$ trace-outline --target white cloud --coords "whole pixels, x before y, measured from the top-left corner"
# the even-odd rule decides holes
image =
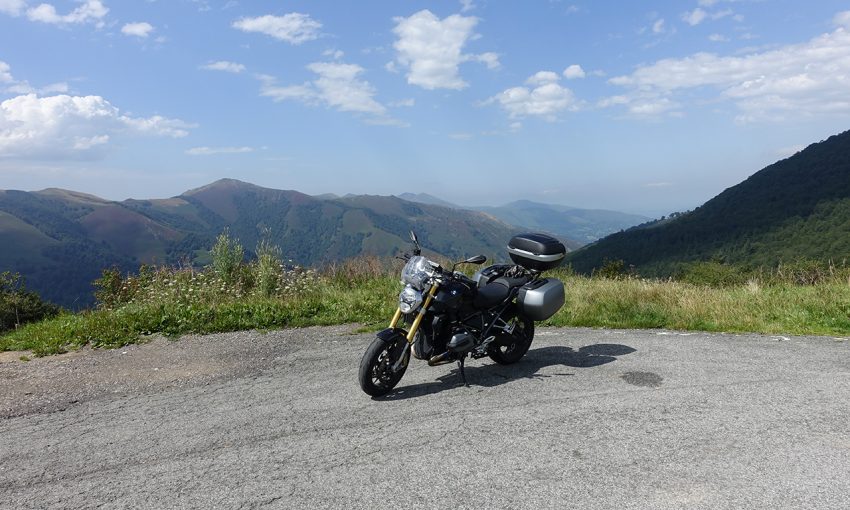
[[[307,65],[308,69],[317,75],[315,79],[300,85],[278,86],[273,77],[263,75],[257,76],[262,83],[260,95],[271,98],[275,101],[296,100],[309,104],[324,104],[337,110],[364,114],[368,116],[366,122],[373,124],[400,125],[398,121],[387,116],[386,107],[374,99],[376,92],[370,83],[359,78],[364,70],[360,65],[335,62],[318,62]]]
[[[45,95],[59,93],[67,93],[69,89],[68,84],[64,82],[53,83],[38,89],[31,86],[26,80],[22,82],[17,82],[6,89],[7,93],[19,95],[35,93]]]
[[[203,70],[220,71],[237,74],[242,72],[246,69],[244,65],[238,63],[227,61],[217,61],[215,62],[211,62],[201,67]]]
[[[497,54],[489,52],[478,55],[464,54],[463,48],[467,41],[475,36],[473,31],[479,19],[455,14],[441,20],[428,10],[422,10],[406,18],[400,17],[395,18],[396,26],[392,29],[397,38],[394,44],[397,63],[407,70],[407,83],[431,90],[442,88],[460,90],[469,85],[459,76],[459,64],[470,61],[484,62],[490,69],[498,68],[499,64]]]
[[[563,72],[563,76],[568,79],[576,79],[585,78],[586,74],[582,67],[576,64],[574,64],[567,67]]]
[[[715,33],[710,35],[709,35],[708,39],[713,42],[726,42],[730,40],[725,36],[721,34]]]
[[[659,34],[664,32],[664,27],[665,21],[663,18],[655,21],[652,26],[652,32],[656,34]]]
[[[707,15],[706,11],[698,7],[692,11],[682,15],[682,19],[691,26],[695,26],[699,24],[706,19]]]
[[[338,60],[344,57],[344,52],[340,50],[334,49],[328,49],[323,52],[322,55],[325,56]]]
[[[640,100],[660,104],[666,100],[673,105],[675,93],[691,89],[716,89],[720,98],[734,102],[741,112],[737,121],[779,120],[829,114],[850,114],[850,13],[839,13],[833,20],[840,26],[832,32],[820,35],[807,42],[754,52],[744,56],[720,56],[710,53],[698,53],[688,57],[659,60],[653,64],[640,67],[631,74],[612,78],[610,83],[632,89],[631,93],[626,95],[630,105]]]
[[[389,107],[411,107],[415,106],[415,99],[411,98],[395,101],[388,103]]]
[[[148,37],[151,32],[154,31],[154,27],[150,24],[146,22],[136,22],[125,24],[121,29],[122,33],[129,36],[134,36],[144,38]]]
[[[476,7],[473,1],[474,0],[460,0],[461,6],[461,12],[467,12],[475,8]]]
[[[8,83],[14,81],[11,73],[11,69],[9,65],[4,61],[0,61],[0,82],[4,83]]]
[[[551,71],[539,71],[530,77],[526,80],[526,84],[535,86],[558,82],[560,80],[560,76],[556,73]]]
[[[580,107],[571,90],[557,83],[559,76],[555,73],[543,71],[532,76],[525,82],[534,88],[516,87],[510,88],[488,99],[484,104],[498,103],[501,108],[512,118],[520,118],[532,116],[538,116],[550,121],[555,121],[558,113],[565,110],[575,111]]]
[[[307,41],[313,40],[319,37],[322,24],[308,15],[294,12],[282,16],[266,15],[258,17],[245,17],[233,22],[232,27],[247,32],[254,32],[266,34],[276,39],[288,42],[295,45],[299,45]]]
[[[692,26],[698,25],[707,19],[713,20],[717,20],[725,17],[734,15],[734,12],[730,9],[726,9],[721,11],[709,12],[698,7],[693,11],[684,13],[682,16],[683,21]],[[733,17],[738,21],[744,20],[738,14]],[[710,6],[714,4],[701,4],[702,5]]]
[[[102,20],[110,10],[104,6],[101,0],[85,0],[81,5],[67,14],[63,15],[58,14],[55,7],[51,4],[43,3],[33,8],[27,9],[27,17],[32,21],[36,21],[51,24],[79,24],[93,22],[101,26]]]
[[[245,146],[241,147],[209,147],[204,146],[191,148],[185,151],[186,155],[198,156],[207,156],[221,154],[234,154],[249,153],[254,151],[254,148]]]
[[[60,95],[48,97],[39,97],[35,94],[26,94],[0,102],[0,157],[30,159],[89,158],[98,156],[98,151],[116,136],[133,136],[144,135],[176,137],[186,136],[189,129],[195,126],[179,120],[155,116],[146,118],[126,116],[101,96],[76,96]]]
[[[25,0],[0,0],[0,13],[4,13],[13,16],[17,16],[21,15],[23,11],[26,6]]]
[[[467,141],[471,140],[474,136],[473,134],[466,132],[459,132],[457,133],[448,134],[450,138],[459,141]]]

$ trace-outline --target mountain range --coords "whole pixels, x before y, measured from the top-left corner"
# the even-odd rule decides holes
[[[226,229],[242,243],[249,255],[262,237],[279,246],[285,258],[302,265],[316,265],[364,254],[390,256],[409,247],[408,230],[416,230],[422,245],[432,253],[455,259],[481,253],[493,258],[504,258],[507,239],[521,230],[543,228],[536,224],[520,225],[501,220],[497,214],[406,200],[393,196],[354,195],[313,197],[296,191],[270,189],[231,179],[224,179],[169,199],[110,201],[89,194],[58,189],[29,192],[9,190],[0,192],[0,245],[10,248],[0,250],[0,271],[10,270],[25,275],[27,286],[49,300],[67,307],[77,308],[91,305],[91,283],[104,268],[115,266],[124,271],[136,271],[140,264],[170,264],[203,265],[209,262],[209,250],[218,234]],[[578,247],[581,243],[565,239],[567,246]]]
[[[508,224],[551,233],[562,239],[569,248],[574,249],[597,240],[610,234],[648,221],[650,218],[644,216],[608,210],[594,209],[582,209],[568,206],[540,203],[527,200],[521,200],[495,207],[488,206],[468,207],[459,206],[425,193],[414,194],[406,193],[397,196],[407,201],[459,209],[472,210],[486,213]]]
[[[684,263],[708,260],[754,266],[770,266],[803,258],[840,263],[850,258],[850,130],[812,145],[794,155],[766,167],[739,184],[729,188],[693,211],[662,220],[649,222],[609,236],[568,255],[567,260],[578,272],[589,272],[603,264],[605,259],[623,261],[645,275],[668,276]]]

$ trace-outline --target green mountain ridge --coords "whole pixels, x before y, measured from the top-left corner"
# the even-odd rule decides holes
[[[295,191],[264,188],[232,179],[223,179],[172,198],[116,202],[73,191],[52,189],[35,192],[0,191],[0,243],[13,248],[0,251],[0,271],[20,272],[27,278],[27,286],[51,301],[74,308],[91,304],[91,284],[103,268],[115,266],[124,271],[136,271],[141,263],[198,265],[208,262],[208,250],[226,227],[250,252],[263,237],[280,246],[284,257],[302,265],[314,265],[366,254],[389,256],[409,247],[408,231],[414,228],[429,251],[453,259],[481,253],[491,257],[504,257],[506,242],[519,230],[481,213],[409,202],[395,197],[373,196],[349,196],[335,199],[314,197]]]
[[[850,257],[850,130],[811,145],[801,152],[766,167],[735,186],[730,187],[695,210],[672,219],[645,224],[607,237],[568,255],[567,261],[579,272],[588,272],[602,265],[605,259],[622,260],[628,265],[635,266],[641,274],[663,276],[671,275],[682,263],[710,260],[753,266],[771,266],[801,258],[840,262]]]

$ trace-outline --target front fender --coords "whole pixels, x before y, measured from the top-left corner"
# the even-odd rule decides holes
[[[376,338],[388,344],[390,343],[400,336],[406,343],[407,331],[401,328],[387,328],[377,333]]]
[[[376,339],[388,345],[393,344],[400,340],[403,342],[404,347],[399,357],[393,366],[393,371],[398,372],[405,369],[409,363],[411,347],[410,343],[407,340],[407,331],[400,328],[387,328],[377,333]]]

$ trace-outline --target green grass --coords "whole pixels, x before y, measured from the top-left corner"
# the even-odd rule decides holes
[[[107,270],[98,284],[99,309],[75,314],[65,314],[26,326],[0,337],[0,350],[32,350],[36,356],[59,353],[86,345],[111,348],[137,342],[154,333],[174,337],[191,333],[201,334],[242,330],[361,323],[364,331],[379,329],[389,321],[397,305],[399,263],[373,259],[358,259],[317,271],[295,268],[274,270],[267,262],[241,265],[235,273],[223,275],[210,268],[203,271],[144,267],[138,276],[128,277]],[[800,271],[780,271],[752,273],[743,284],[738,279],[731,283],[724,273],[714,280],[699,284],[685,281],[647,280],[633,276],[583,277],[565,269],[549,273],[565,282],[567,296],[565,307],[543,325],[613,328],[659,328],[691,330],[850,336],[850,281],[846,271],[818,270],[816,278],[800,278]]]

